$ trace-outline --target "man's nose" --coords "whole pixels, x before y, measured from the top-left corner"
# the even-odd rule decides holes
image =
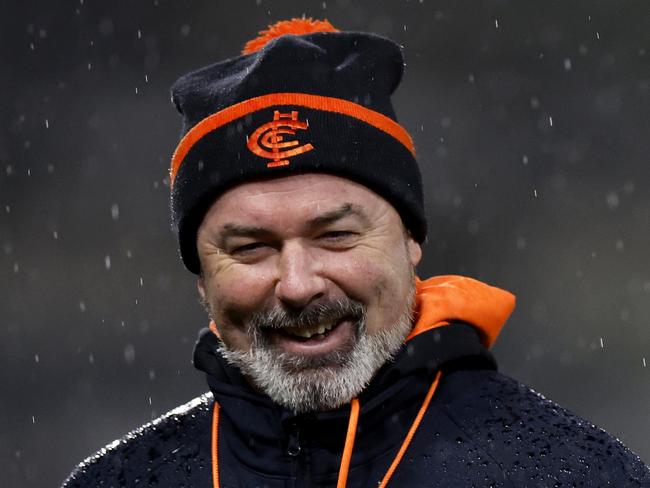
[[[275,296],[285,304],[293,308],[303,308],[313,301],[323,296],[326,291],[326,281],[320,274],[320,265],[310,254],[309,250],[300,243],[285,243],[282,249],[279,262],[278,279],[275,289]]]

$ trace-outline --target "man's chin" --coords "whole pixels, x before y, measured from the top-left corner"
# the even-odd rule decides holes
[[[410,316],[404,315],[397,325],[384,333],[369,335],[362,324],[358,328],[358,334],[351,333],[351,341],[341,341],[341,350],[335,349],[323,348],[321,353],[294,354],[269,343],[256,345],[248,352],[229,351],[224,347],[219,351],[229,362],[239,368],[257,390],[263,392],[279,405],[299,413],[330,410],[342,406],[361,393],[371,380],[379,368],[399,350],[411,328]],[[340,333],[347,333],[344,328]]]

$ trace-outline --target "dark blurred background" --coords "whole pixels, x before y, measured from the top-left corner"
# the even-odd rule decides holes
[[[341,29],[376,31],[402,43],[407,64],[405,78],[394,99],[400,120],[414,136],[424,176],[431,231],[419,275],[462,273],[505,287],[518,295],[518,307],[494,348],[502,370],[613,433],[643,458],[650,462],[650,123],[650,3],[646,1],[605,1],[426,0],[376,1],[330,0],[326,2],[250,0],[234,2],[153,0],[133,2],[76,1],[2,3],[0,60],[0,460],[3,487],[56,487],[79,460],[117,437],[208,389],[190,363],[193,341],[206,320],[196,298],[194,277],[182,268],[168,218],[168,164],[179,135],[180,120],[169,100],[169,85],[186,71],[237,54],[245,42],[269,23],[294,16],[325,17]]]

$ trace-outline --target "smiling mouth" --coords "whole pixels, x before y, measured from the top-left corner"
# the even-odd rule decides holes
[[[281,333],[291,338],[294,338],[300,340],[305,340],[323,338],[333,329],[337,327],[344,319],[340,319],[335,321],[331,321],[323,324],[317,324],[307,327],[292,327],[281,329]]]
[[[355,345],[359,320],[349,316],[345,316],[335,320],[326,320],[320,323],[310,326],[288,327],[270,330],[269,339],[279,351],[298,356],[313,357],[336,352],[341,353],[349,350]]]

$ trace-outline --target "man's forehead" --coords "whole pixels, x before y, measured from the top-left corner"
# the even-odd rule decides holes
[[[246,220],[252,223],[268,221],[287,222],[298,220],[306,224],[320,224],[350,216],[369,221],[377,211],[391,206],[383,198],[364,186],[350,180],[336,176],[321,174],[304,174],[262,181],[245,183],[226,192],[215,201],[203,220],[220,227],[233,220]]]

